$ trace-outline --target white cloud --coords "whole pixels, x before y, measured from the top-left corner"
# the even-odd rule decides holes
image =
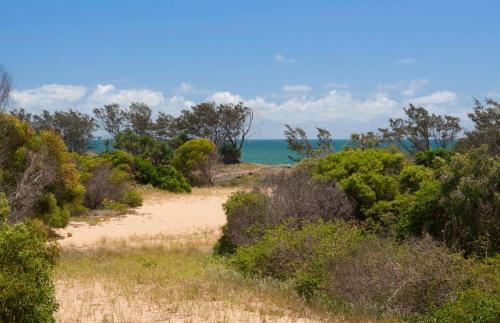
[[[416,59],[412,58],[400,58],[402,59],[398,59],[394,62],[397,64],[401,64],[406,65],[414,64],[416,61]]]
[[[401,95],[406,96],[416,96],[417,92],[421,90],[429,83],[427,79],[419,79],[421,80],[401,81],[396,83],[386,84],[381,85],[377,86],[376,91],[378,94],[388,95],[392,92],[396,91],[400,93]]]
[[[225,104],[236,104],[245,101],[238,95],[233,94],[230,92],[226,91],[224,92],[217,92],[213,94],[207,98],[207,101],[212,101],[216,103]]]
[[[428,84],[428,80],[426,79],[422,79],[418,80],[413,80],[406,84],[406,87],[402,89],[401,94],[405,96],[413,96],[427,84]]]
[[[286,63],[290,64],[297,63],[297,60],[293,58],[290,58],[278,53],[274,55],[273,60],[275,63],[286,64]]]
[[[195,92],[195,87],[189,83],[185,82],[182,82],[176,89],[176,93],[181,94],[187,94]]]
[[[303,84],[291,85],[287,84],[282,87],[282,91],[289,93],[306,93],[310,91],[311,91],[311,87],[307,85]]]
[[[47,84],[32,89],[24,90],[14,90],[12,94],[13,99],[22,107],[30,107],[38,109],[41,108],[49,108],[55,105],[68,105],[79,101],[87,92],[87,88],[83,86],[75,85]]]
[[[417,105],[424,105],[445,104],[454,102],[458,100],[458,96],[455,92],[449,91],[436,91],[426,96],[418,97],[408,100],[411,102]]]
[[[88,100],[98,105],[99,104],[118,103],[125,106],[135,102],[142,102],[151,106],[157,106],[164,102],[165,100],[162,92],[145,89],[139,89],[117,90],[113,84],[98,84],[95,90],[91,94]]]

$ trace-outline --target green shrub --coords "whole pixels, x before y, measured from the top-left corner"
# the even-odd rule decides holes
[[[221,147],[219,152],[222,157],[224,164],[235,164],[240,162],[241,154],[241,150],[239,149],[229,142],[227,142]]]
[[[405,165],[408,163],[402,153],[392,153],[387,151],[375,149],[355,149],[351,150],[347,150],[333,154],[319,160],[316,168],[314,172],[314,177],[318,179],[323,179],[336,180],[348,195],[356,201],[356,215],[358,219],[363,220],[367,218],[367,214],[374,214],[368,210],[377,202],[381,200],[390,201],[395,199],[399,192],[398,182],[399,174]]]
[[[121,214],[125,214],[128,210],[128,206],[125,204],[121,202],[110,200],[104,199],[102,203],[104,208],[109,210],[113,210],[117,211]]]
[[[144,159],[136,158],[134,162],[135,177],[138,182],[142,184],[150,184],[155,187],[174,192],[191,192],[191,187],[183,175],[171,166],[164,166],[156,167],[150,162]]]
[[[52,193],[46,193],[40,200],[37,207],[38,215],[43,221],[45,223],[53,227],[65,227],[69,220],[71,213],[68,205],[60,206],[58,204],[55,195]]]
[[[0,225],[0,322],[54,322],[53,315],[57,309],[54,287],[51,280],[51,273],[57,253],[57,249],[54,244],[46,244],[46,234],[38,223],[27,223],[13,226],[7,225]]]
[[[255,243],[263,234],[269,224],[268,215],[268,200],[266,196],[258,192],[236,192],[231,196],[223,206],[227,217],[227,225],[223,235],[222,240],[230,241],[232,245],[240,246]]]
[[[1,192],[0,193],[0,226],[6,220],[9,214],[10,209],[9,208],[8,201],[5,195],[5,193]]]
[[[172,163],[172,165],[184,175],[189,180],[191,184],[213,184],[213,179],[212,168],[216,160],[216,145],[208,139],[202,138],[198,139],[193,139],[186,142],[176,149]]]
[[[227,233],[227,224],[222,227],[222,235],[218,240],[214,246],[213,249],[213,253],[216,255],[220,255],[224,256],[234,254],[236,251],[237,246],[232,242]]]
[[[130,207],[137,207],[142,206],[143,202],[143,199],[140,193],[134,190],[129,190],[131,191],[126,192],[123,197],[121,201],[123,203]]]
[[[449,301],[428,315],[426,320],[432,322],[454,323],[455,322],[495,323],[500,321],[500,295],[474,289],[468,289],[458,295],[457,299]]]
[[[424,239],[398,244],[391,240],[374,236],[366,239],[344,257],[340,258],[333,258],[328,267],[329,283],[327,289],[328,294],[331,298],[348,306],[355,310],[374,314],[391,313],[398,315],[409,315],[417,313],[424,313],[440,305],[466,285],[466,263],[460,254],[454,254],[428,237]]]
[[[336,223],[321,223],[306,224],[301,228],[291,228],[285,224],[268,230],[263,237],[253,245],[238,248],[235,254],[231,259],[231,263],[244,273],[252,275],[270,276],[282,280],[292,280],[298,293],[308,299],[322,293],[327,283],[328,265],[333,259],[344,256],[362,239],[360,230],[342,222]]]

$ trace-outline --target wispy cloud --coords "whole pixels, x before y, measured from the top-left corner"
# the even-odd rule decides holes
[[[346,83],[342,83],[330,82],[325,84],[322,86],[326,89],[346,89],[350,88],[350,84]]]
[[[287,84],[282,87],[282,91],[289,93],[306,93],[311,91],[311,87],[307,85],[303,84],[299,84],[293,85]]]
[[[297,60],[294,58],[287,57],[279,53],[274,55],[273,60],[275,63],[284,64],[292,64],[297,63]]]
[[[416,59],[412,58],[400,58],[402,59],[397,59],[395,62],[396,64],[400,64],[405,65],[414,64],[416,61]]]
[[[22,91],[14,90],[12,94],[14,101],[19,105],[23,107],[30,106],[35,106],[39,108],[51,107],[55,104],[68,105],[76,102],[86,95],[88,89],[84,86],[76,85],[46,84],[35,88]]]
[[[415,98],[411,99],[410,102],[411,102],[418,105],[425,105],[444,104],[453,102],[458,100],[458,94],[452,91],[449,91],[446,90],[442,91],[438,91],[434,92],[429,95]]]

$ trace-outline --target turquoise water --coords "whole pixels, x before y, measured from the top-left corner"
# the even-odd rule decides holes
[[[266,139],[260,140],[254,139],[256,140],[246,140],[242,152],[242,160],[245,162],[268,164],[292,164],[292,162],[288,156],[293,155],[287,148],[287,144],[286,140],[270,140]],[[333,140],[333,145],[336,151],[342,150],[349,142],[349,140]],[[316,140],[309,140],[315,147],[316,145]]]
[[[287,144],[286,140],[274,139],[251,139],[245,141],[242,153],[242,161],[246,162],[266,164],[291,164],[294,163],[290,160],[289,156],[294,154],[287,149]],[[106,150],[105,142],[104,140],[96,139],[91,144],[91,150],[97,152],[102,152]],[[332,140],[335,151],[339,151],[349,144],[349,140],[345,139]],[[315,147],[317,146],[317,140],[310,140],[311,144]],[[435,143],[431,142],[431,144],[435,149]]]
[[[287,148],[287,144],[286,140],[274,139],[251,139],[245,141],[242,153],[242,161],[247,162],[267,164],[292,164],[292,162],[287,156],[293,155]],[[105,141],[97,139],[91,143],[91,150],[97,152],[101,152],[106,150]],[[333,140],[333,144],[336,151],[341,150],[350,140]],[[316,140],[309,140],[315,147],[316,145]]]

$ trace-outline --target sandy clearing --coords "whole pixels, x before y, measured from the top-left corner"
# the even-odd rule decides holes
[[[82,222],[70,222],[66,228],[55,231],[64,238],[59,241],[62,247],[74,247],[78,248],[91,246],[103,239],[121,239],[137,235],[174,234],[185,234],[217,230],[225,223],[226,219],[222,206],[230,194],[234,192],[235,188],[214,188],[210,189],[196,189],[190,194],[163,194],[159,193],[147,195],[142,206],[136,209],[135,213],[112,218],[96,225],[92,225]],[[68,233],[72,234],[68,238]]]

